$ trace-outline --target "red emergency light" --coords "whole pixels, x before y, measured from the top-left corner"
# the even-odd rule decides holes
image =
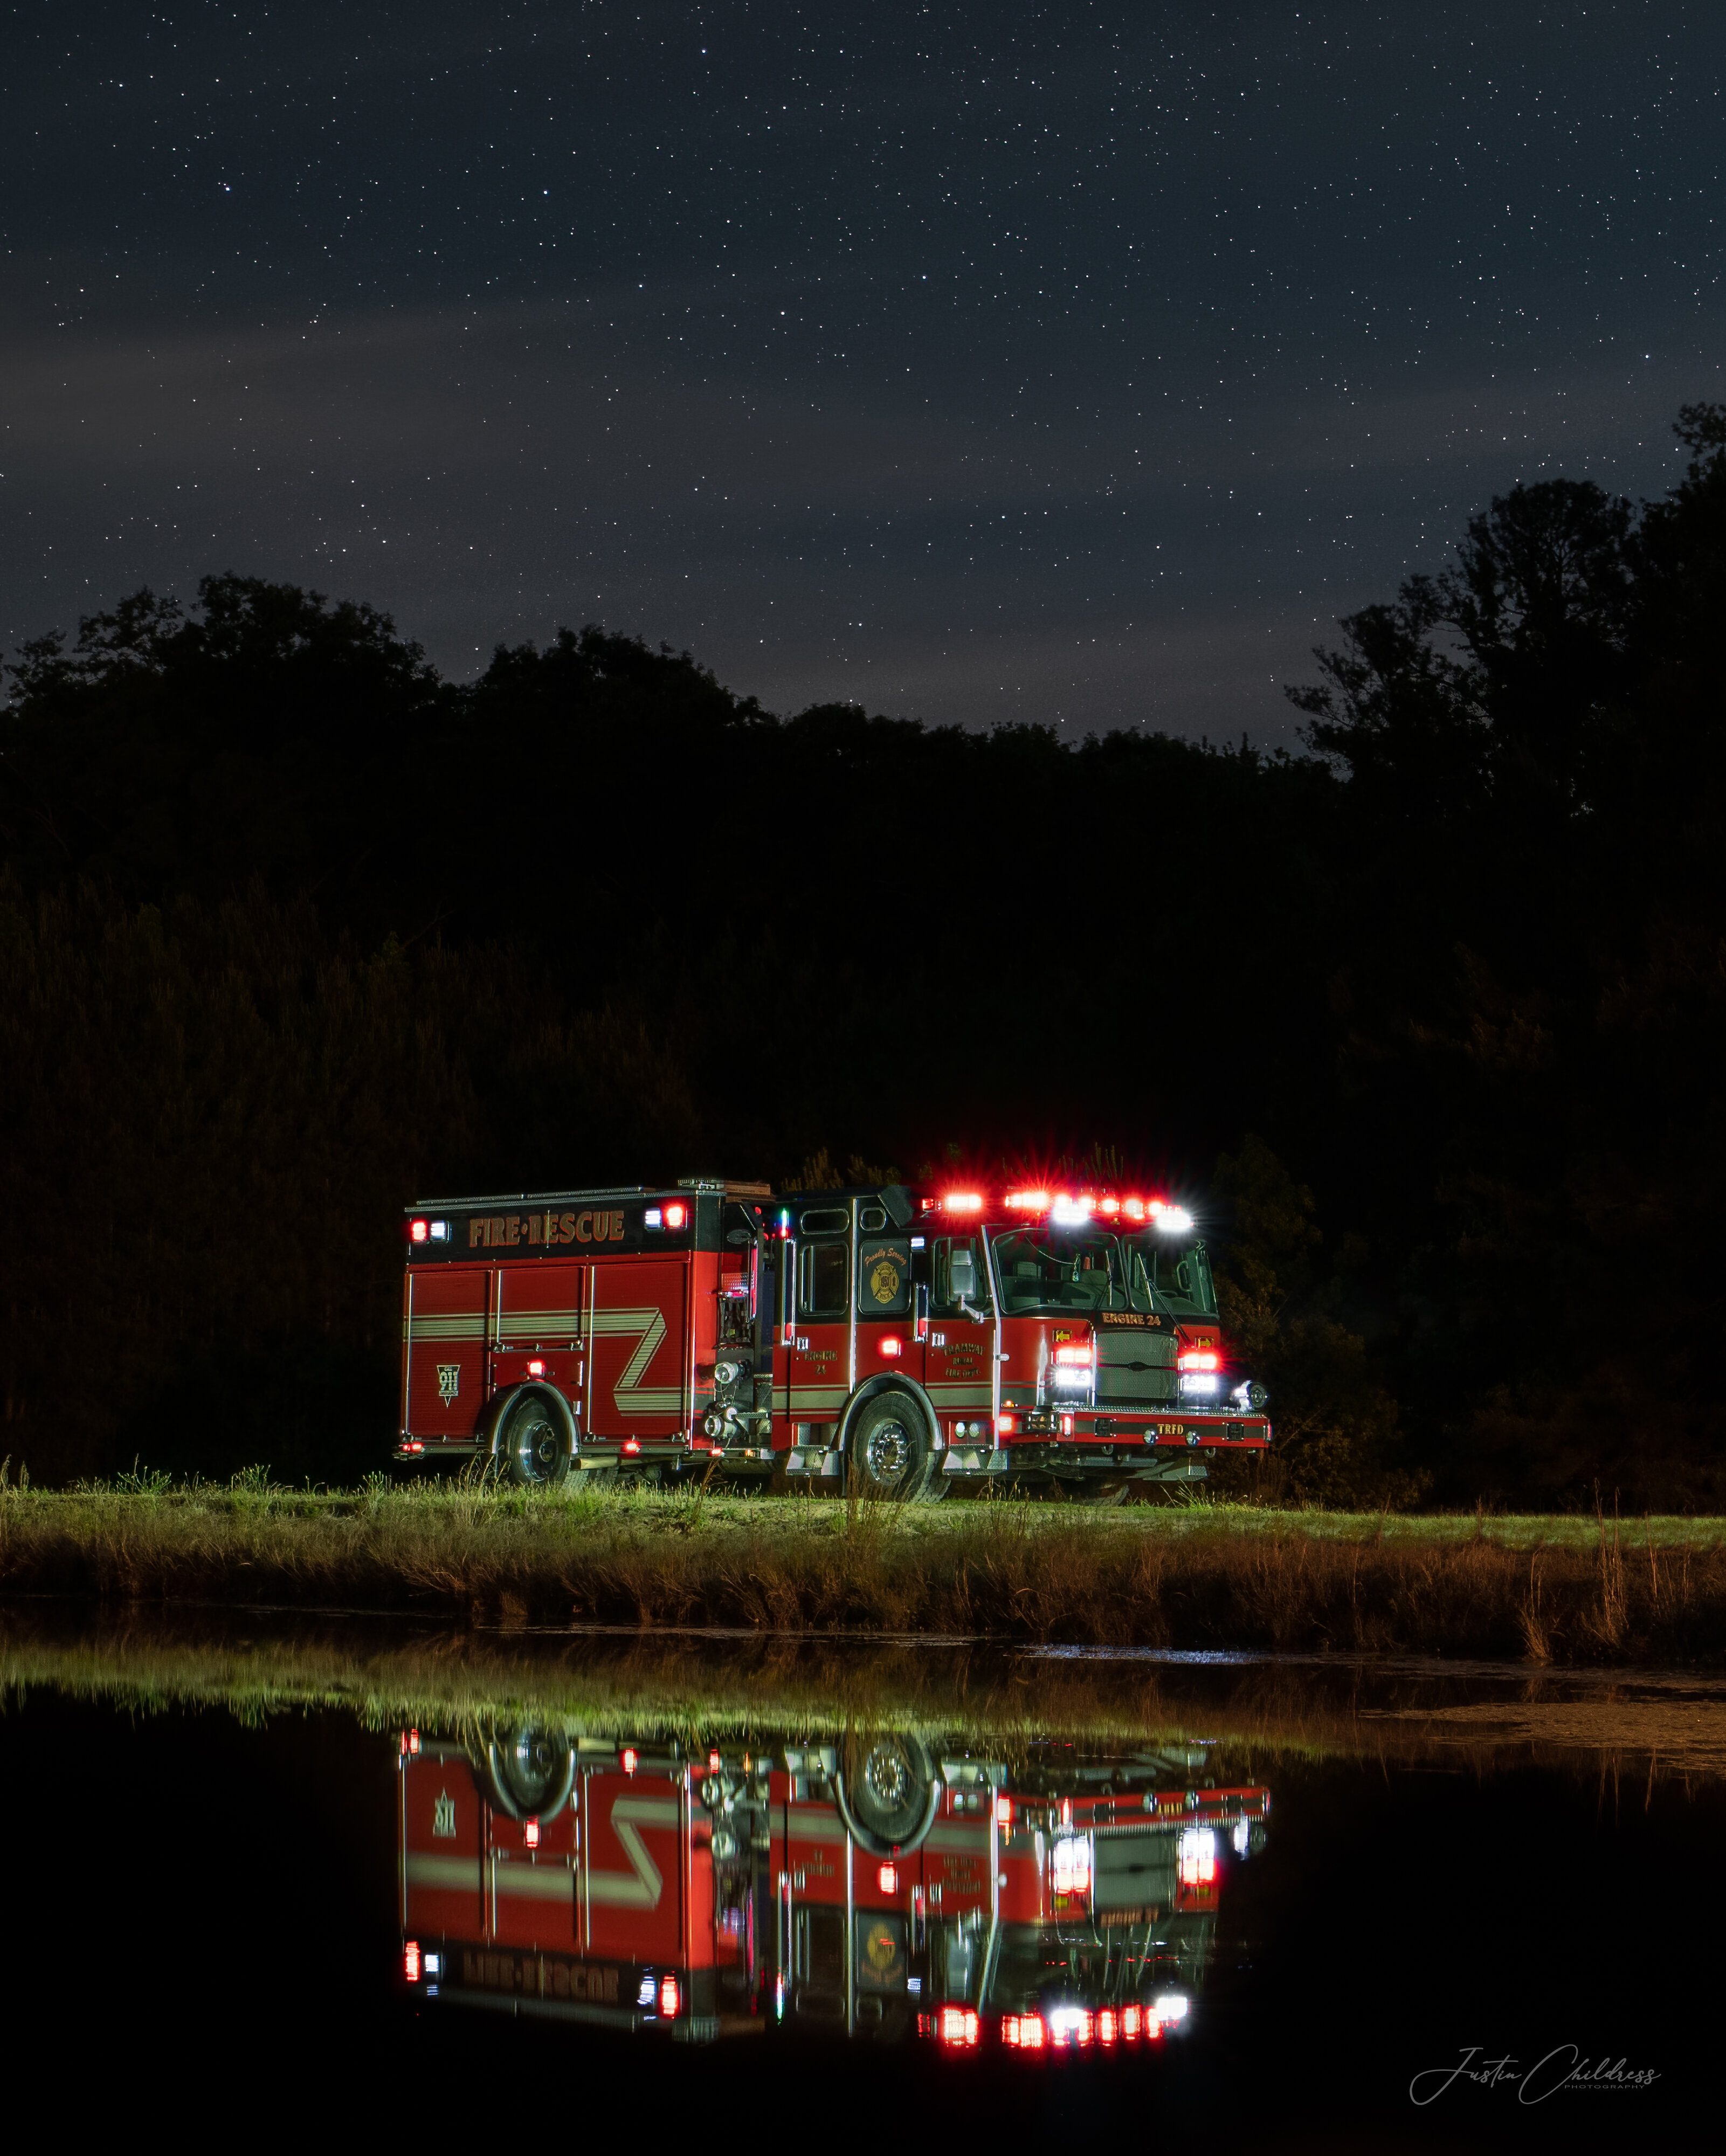
[[[957,1192],[946,1194],[941,1201],[943,1209],[952,1213],[966,1214],[979,1214],[983,1211],[984,1201],[982,1194],[975,1192]]]
[[[426,1219],[416,1218],[410,1221],[408,1229],[410,1240],[416,1244],[424,1243],[429,1237],[429,1223]]]
[[[877,1876],[879,1890],[881,1893],[890,1896],[896,1894],[898,1888],[898,1872],[896,1866],[891,1862],[885,1862],[879,1866]]]
[[[678,1230],[686,1225],[688,1216],[687,1207],[681,1202],[674,1201],[666,1204],[663,1209],[664,1220],[667,1228]]]

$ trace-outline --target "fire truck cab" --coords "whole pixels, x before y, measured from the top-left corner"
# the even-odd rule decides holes
[[[1184,2030],[1213,1953],[1220,1887],[1228,1867],[1264,1845],[1269,1790],[1212,1783],[1203,1746],[1128,1758],[993,1756],[958,1738],[896,1732],[689,1743],[652,1734],[604,1740],[527,1727],[450,1743],[402,1733],[399,1810],[403,1979],[423,1996],[691,2041],[785,2030],[1025,2051],[1154,2041]]]
[[[904,1185],[774,1194],[764,1184],[714,1182],[433,1202],[408,1212],[399,1460],[454,1462],[480,1455],[527,1485],[624,1471],[789,1477],[815,1488],[931,1499],[959,1486],[1010,1478],[1117,1496],[1133,1481],[1202,1480],[1205,1455],[1268,1446],[1264,1390],[1230,1367],[1205,1245],[1185,1210],[1157,1199],[1045,1190],[915,1192]]]

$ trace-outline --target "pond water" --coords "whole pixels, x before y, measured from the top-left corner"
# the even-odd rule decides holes
[[[86,2126],[108,2110],[248,2133],[311,2118],[418,2140],[456,2130],[535,2145],[571,2133],[629,2146],[670,2133],[746,2148],[948,2145],[955,2131],[1043,2139],[1056,2131],[1230,2145],[1472,2146],[1549,2136],[1583,2145],[1685,2127],[1713,2113],[1726,1905],[1726,1684],[1671,1673],[1550,1678],[1510,1670],[981,1650],[967,1645],[804,1649],[722,1639],[460,1635],[353,1622],[310,1630],[259,1618],[91,1630],[39,1620],[3,1627],[8,2058]]]

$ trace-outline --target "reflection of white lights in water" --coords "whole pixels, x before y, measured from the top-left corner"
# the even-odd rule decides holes
[[[1250,1822],[1243,1817],[1235,1823],[1230,1837],[1232,1846],[1236,1854],[1245,1858],[1250,1851]]]
[[[1151,2010],[1157,2020],[1165,2026],[1179,2023],[1187,2017],[1190,2002],[1187,1996],[1179,1994],[1160,1994],[1154,2001]]]
[[[1092,1848],[1088,1836],[1062,1836],[1055,1840],[1051,1855],[1051,1884],[1056,1895],[1084,1894],[1090,1891],[1092,1869]]]
[[[1087,2010],[1075,2005],[1051,2009],[1045,2017],[1051,2041],[1057,2046],[1090,2043],[1092,2034],[1092,2016]]]
[[[1178,1851],[1179,1880],[1183,1886],[1195,1887],[1213,1884],[1216,1875],[1216,1835],[1209,1828],[1185,1828],[1180,1833]]]

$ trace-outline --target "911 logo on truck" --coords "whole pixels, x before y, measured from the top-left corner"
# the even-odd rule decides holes
[[[446,1405],[454,1403],[459,1396],[460,1365],[452,1363],[440,1363],[436,1366],[440,1401]]]

